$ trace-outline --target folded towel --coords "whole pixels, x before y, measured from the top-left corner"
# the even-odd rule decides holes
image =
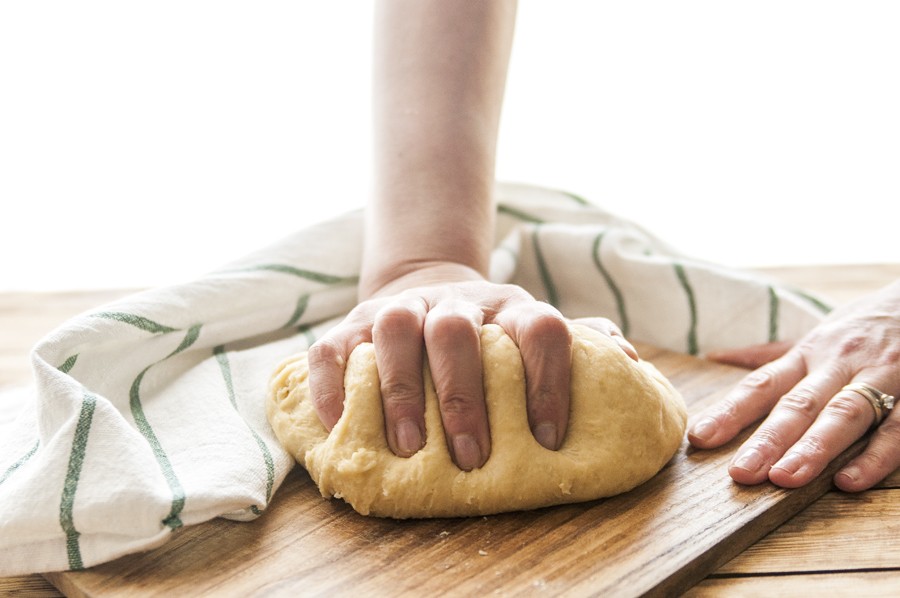
[[[0,576],[83,568],[164,543],[177,528],[218,517],[249,521],[261,515],[293,464],[270,430],[263,408],[268,379],[275,365],[287,355],[303,351],[354,306],[362,247],[362,212],[355,212],[303,230],[222,269],[189,283],[142,292],[76,317],[49,334],[33,350],[34,388],[0,394],[0,497]],[[629,338],[696,355],[711,349],[798,338],[818,322],[828,308],[814,298],[752,275],[683,256],[634,224],[610,214],[571,194],[526,186],[500,185],[498,191],[497,245],[492,257],[491,280],[518,284],[571,317],[602,315],[616,321]]]

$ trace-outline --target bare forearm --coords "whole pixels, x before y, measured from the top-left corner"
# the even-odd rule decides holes
[[[492,192],[497,134],[515,16],[515,1],[427,0],[386,0],[377,6],[373,99],[375,179],[366,232],[366,246],[361,285],[361,297],[368,297],[388,282],[425,264],[453,262],[483,275],[487,272],[493,228]]]
[[[557,450],[565,438],[568,421],[572,337],[567,320],[552,306],[536,299],[519,286],[486,281],[494,228],[493,183],[497,134],[516,9],[514,0],[383,0],[377,15],[374,85],[375,161],[374,195],[368,214],[359,303],[349,315],[311,347],[309,384],[321,422],[330,430],[340,418],[343,410],[345,367],[351,353],[360,342],[373,342],[378,369],[387,443],[396,456],[411,457],[424,446],[426,436],[423,370],[426,358],[439,403],[442,428],[451,457],[460,470],[470,471],[484,465],[491,453],[491,436],[482,385],[481,330],[486,323],[502,327],[521,351],[525,377],[528,421],[536,441],[549,450]],[[595,317],[584,324],[620,340],[623,350],[637,360],[637,355],[612,322]]]

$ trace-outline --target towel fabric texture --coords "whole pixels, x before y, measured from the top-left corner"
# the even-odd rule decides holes
[[[262,515],[294,462],[278,444],[265,418],[264,403],[269,375],[283,358],[304,350],[355,306],[362,247],[363,217],[358,211],[304,230],[195,281],[139,293],[76,317],[49,334],[33,349],[34,386],[0,396],[0,469],[0,576],[84,568],[165,543],[176,529],[218,517],[249,521]],[[570,194],[520,185],[498,185],[497,244],[492,256],[491,280],[518,284],[571,317],[602,315],[616,321],[628,337],[675,351],[698,354],[712,349],[799,338],[819,321],[828,308],[814,298],[751,274],[683,256],[644,230]]]

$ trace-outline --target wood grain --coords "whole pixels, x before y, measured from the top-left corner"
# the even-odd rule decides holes
[[[878,290],[893,281],[900,280],[900,264],[855,264],[851,265],[786,266],[759,268],[756,271],[788,284],[817,294],[837,305],[841,305]]]
[[[722,567],[717,574],[733,574],[824,571],[866,569],[893,569],[900,583],[900,494],[895,490],[886,489],[857,494],[830,492],[793,518]],[[845,541],[831,546],[834,538],[841,538]]]
[[[394,521],[361,517],[340,501],[323,500],[305,473],[296,469],[268,512],[254,524],[214,521],[179,532],[171,542],[151,552],[128,557],[82,572],[55,573],[47,578],[71,596],[101,596],[113,589],[135,596],[246,595],[346,594],[383,595],[479,595],[495,592],[514,594],[540,590],[552,595],[670,595],[684,591],[808,505],[830,488],[830,471],[803,489],[788,491],[766,484],[754,487],[740,487],[728,478],[725,465],[738,441],[715,451],[694,451],[684,446],[661,474],[630,493],[596,502],[481,518],[420,521]],[[643,346],[638,349],[681,389],[692,410],[719,398],[745,371]]]
[[[807,598],[823,596],[830,598],[895,598],[899,595],[898,588],[900,581],[897,571],[870,571],[819,573],[806,575],[788,575],[756,576],[724,579],[714,578],[705,580],[687,592],[684,598],[757,598],[761,596],[783,598]]]
[[[63,596],[59,591],[40,575],[27,575],[25,576],[0,577],[0,596],[4,597],[29,598],[57,598]]]
[[[34,345],[55,328],[70,318],[88,310],[135,292],[117,288],[117,290],[77,291],[50,293],[28,292],[0,293],[0,320],[3,332],[0,336],[0,389],[28,383],[31,378],[29,352]]]
[[[856,534],[853,514],[832,498],[843,494],[832,491],[786,525],[769,535],[748,553],[725,565],[712,576],[690,591],[689,596],[807,596],[811,595],[848,596],[898,596],[900,582],[896,570],[880,571],[872,569],[881,558],[872,549],[871,534]],[[0,337],[0,388],[27,383],[31,376],[27,351],[53,327],[78,313],[126,295],[133,291],[111,290],[46,293],[0,293],[0,323],[4,332]],[[900,264],[781,267],[761,269],[763,273],[798,287],[817,293],[839,305],[900,278]],[[187,530],[173,539],[169,547],[184,546],[181,550],[201,552],[222,542],[230,550],[238,550],[250,527],[276,529],[279,505],[296,499],[287,495],[303,476],[295,472],[276,497],[275,504],[260,521],[249,525],[218,521],[197,528],[195,537]],[[32,598],[62,596],[39,575],[0,579],[0,595],[16,595]],[[710,384],[709,376],[681,374],[673,375],[679,387],[695,396],[702,395],[702,387]],[[829,525],[804,540],[808,527],[791,527],[795,521],[806,517],[811,510],[817,521],[847,521],[848,525]],[[280,547],[292,556],[291,563],[278,573],[290,577],[303,572],[303,556],[294,544]],[[900,493],[900,470],[879,484],[879,489],[857,495],[862,497],[889,489]],[[451,555],[441,566],[465,568],[468,559],[475,559],[464,545],[459,556]],[[768,564],[770,560],[780,562],[791,561],[793,575],[769,575],[762,572],[778,568]],[[823,554],[834,567],[830,574],[796,572],[813,570]],[[556,594],[536,577],[526,593]],[[866,569],[854,571],[841,565],[837,553],[854,555],[853,563]],[[446,541],[456,528],[436,530],[437,538],[425,538],[433,542]],[[322,501],[313,493],[319,504],[319,515],[333,514],[334,505]],[[135,586],[109,584],[104,587],[116,596]],[[198,580],[207,577],[207,572],[201,566],[192,573]],[[864,510],[867,517],[876,517],[876,524],[888,523],[878,515]],[[328,529],[338,523],[326,518],[320,523]],[[596,558],[585,550],[581,560],[589,562]],[[74,595],[86,595],[75,586],[67,589]],[[804,551],[794,554],[797,543],[803,543]],[[889,501],[900,502],[900,496],[887,495]],[[253,575],[243,569],[234,576]],[[292,521],[282,521],[281,525],[291,528]],[[882,544],[892,538],[878,536]],[[703,401],[712,401],[715,395],[708,395]],[[145,563],[144,568],[153,568],[153,563]],[[210,559],[214,571],[218,565]],[[878,552],[885,548],[876,544]],[[149,589],[138,592],[152,594]]]

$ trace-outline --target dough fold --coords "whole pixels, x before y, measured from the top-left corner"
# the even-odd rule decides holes
[[[482,468],[464,473],[452,463],[443,432],[436,394],[426,365],[426,444],[412,458],[395,457],[387,445],[374,349],[370,343],[360,345],[350,355],[345,374],[345,401],[343,413],[330,435],[318,419],[309,394],[307,354],[298,354],[281,363],[271,378],[267,415],[279,441],[307,469],[323,496],[342,498],[361,514],[398,518],[474,516],[592,500],[625,492],[655,476],[681,446],[687,419],[685,404],[670,382],[647,361],[634,362],[609,338],[584,326],[573,326],[572,383],[569,427],[561,449],[550,452],[535,441],[526,418],[524,369],[517,346],[497,325],[484,325],[481,335],[485,390],[492,442],[491,456]]]

